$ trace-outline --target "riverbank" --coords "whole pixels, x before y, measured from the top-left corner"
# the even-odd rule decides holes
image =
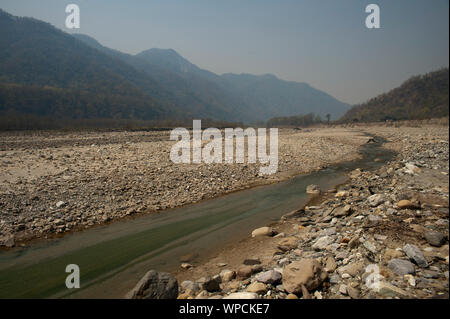
[[[350,181],[334,190],[326,190],[306,207],[289,217],[270,225],[271,229],[264,235],[253,237],[249,236],[238,243],[220,250],[204,261],[192,262],[188,256],[179,262],[183,266],[173,272],[181,286],[179,298],[223,298],[229,296],[240,298],[268,298],[283,299],[312,298],[316,299],[329,298],[357,299],[372,298],[448,298],[449,231],[448,146],[448,126],[428,125],[413,127],[388,127],[380,125],[365,128],[368,133],[380,136],[389,141],[383,146],[399,153],[394,160],[374,171],[355,170],[350,175]]]
[[[339,128],[289,129],[280,129],[279,140],[279,164],[277,174],[262,177],[259,173],[260,164],[175,164],[170,161],[169,154],[173,142],[169,140],[169,132],[84,132],[80,133],[46,132],[29,132],[1,133],[0,152],[1,173],[0,178],[0,245],[3,249],[28,243],[35,240],[52,238],[125,219],[163,211],[170,208],[183,206],[255,186],[279,182],[295,175],[312,172],[336,163],[357,158],[359,147],[367,142],[368,138],[357,129]]]

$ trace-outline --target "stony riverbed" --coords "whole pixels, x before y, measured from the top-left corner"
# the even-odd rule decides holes
[[[205,262],[199,263],[184,261],[179,271],[174,274],[179,283],[179,299],[225,298],[314,299],[337,298],[351,299],[382,298],[449,298],[449,179],[449,153],[448,126],[401,127],[397,128],[380,126],[367,128],[368,132],[384,137],[389,141],[385,146],[398,152],[396,158],[376,171],[352,170],[349,183],[332,190],[325,190],[308,206],[285,216],[280,222],[254,231],[247,239],[232,247],[227,247]]]
[[[21,132],[0,134],[0,247],[11,247],[35,238],[45,238],[91,227],[142,214],[152,213],[214,197],[256,185],[270,183],[290,177],[294,174],[310,172],[333,163],[357,158],[359,146],[367,142],[368,137],[361,134],[359,129],[333,128],[316,129],[281,129],[279,139],[279,160],[278,173],[263,177],[259,172],[260,164],[174,164],[170,159],[169,153],[174,142],[169,140],[169,131],[159,132],[86,132],[82,133],[60,132]]]

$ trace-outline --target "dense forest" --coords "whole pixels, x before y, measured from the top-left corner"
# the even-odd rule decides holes
[[[401,86],[370,100],[366,103],[355,106],[346,113],[340,120],[344,122],[368,122],[392,120],[409,120],[424,119],[444,117],[449,115],[449,98],[448,94],[449,88],[449,69],[445,68],[423,75],[415,76],[404,82]]]
[[[328,113],[326,116],[326,122],[322,120],[320,114],[315,115],[314,113],[309,113],[305,115],[300,115],[285,117],[275,117],[270,119],[266,124],[267,127],[293,127],[291,126],[300,127],[306,127],[317,124],[326,123],[330,123],[330,116]]]

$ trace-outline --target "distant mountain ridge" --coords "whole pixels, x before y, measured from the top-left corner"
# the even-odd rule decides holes
[[[449,68],[445,68],[422,75],[412,77],[397,88],[371,99],[367,102],[353,107],[341,118],[341,121],[350,122],[367,122],[393,120],[410,120],[445,117],[449,115]]]
[[[324,115],[329,113],[335,118],[343,114],[350,107],[331,96],[304,83],[283,81],[272,75],[225,74],[221,75],[199,68],[171,49],[150,49],[135,55],[129,55],[103,46],[96,40],[86,35],[77,34],[71,35],[55,28],[49,24],[32,18],[15,17],[0,9],[0,113],[11,112],[16,114],[51,115],[55,117],[134,119],[150,120],[157,119],[205,118],[252,123],[259,121],[265,121],[272,117],[304,114],[312,112]]]

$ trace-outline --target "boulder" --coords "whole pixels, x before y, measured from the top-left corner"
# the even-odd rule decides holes
[[[399,275],[415,274],[415,268],[413,264],[407,260],[397,259],[392,259],[388,264],[388,268],[392,270],[395,273]]]
[[[244,279],[245,279],[251,276],[253,272],[253,268],[250,266],[244,266],[240,268],[239,268],[237,272],[237,278]]]
[[[203,278],[200,280],[199,281],[201,288],[202,289],[208,292],[215,292],[220,290],[221,277],[219,275],[215,275],[217,276]]]
[[[339,268],[338,271],[341,275],[345,273],[349,274],[350,276],[354,277],[361,273],[364,268],[364,264],[361,262],[354,262],[352,263],[347,265]]]
[[[283,239],[279,242],[277,247],[283,252],[288,251],[292,249],[295,249],[297,246],[298,239],[295,237],[288,237]]]
[[[228,282],[235,278],[236,274],[234,271],[228,270],[227,269],[220,272],[221,282]]]
[[[275,285],[281,281],[282,277],[281,273],[277,271],[273,270],[270,270],[259,274],[256,276],[256,280],[265,284],[270,284]]]
[[[417,246],[409,244],[406,244],[403,248],[403,250],[408,257],[413,261],[420,267],[424,268],[428,267],[428,263],[426,259],[421,251]]]
[[[144,276],[129,293],[124,297],[127,299],[177,299],[178,295],[178,285],[177,281],[171,274],[163,272],[158,272],[154,270],[149,270]]]
[[[333,241],[333,240],[331,237],[327,236],[322,236],[324,237],[320,237],[312,246],[313,249],[318,250],[322,250],[327,248]]]
[[[267,289],[266,285],[260,282],[254,282],[248,286],[246,290],[249,292],[260,294],[266,293]]]
[[[252,231],[252,237],[265,236],[272,236],[273,234],[274,233],[272,228],[270,227],[260,227],[262,228],[258,228]]]
[[[283,285],[284,289],[289,293],[298,294],[302,293],[302,285],[309,291],[313,290],[319,287],[327,277],[327,272],[323,269],[321,265],[317,260],[313,259],[302,259],[299,261],[293,262],[284,268],[282,277]]]
[[[433,246],[440,247],[445,244],[446,240],[445,236],[442,233],[434,231],[429,231],[424,234],[424,236],[426,240],[429,244]]]

